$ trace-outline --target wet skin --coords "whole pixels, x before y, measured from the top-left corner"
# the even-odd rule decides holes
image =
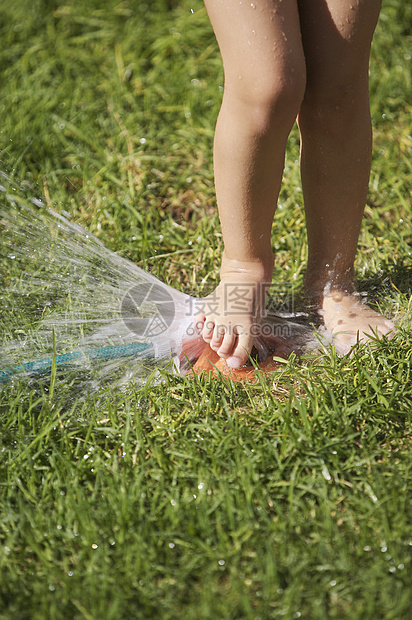
[[[372,138],[368,88],[368,72],[370,47],[380,8],[380,0],[257,0],[255,4],[238,0],[204,0],[221,50],[225,74],[225,90],[216,129],[214,151],[215,185],[225,248],[219,285],[214,296],[221,300],[216,308],[199,316],[204,340],[234,369],[245,363],[253,345],[252,327],[259,319],[261,292],[272,279],[273,259],[271,244],[271,228],[282,177],[287,139],[297,118],[301,137],[301,172],[309,251],[305,284],[308,297],[315,300],[326,326],[336,334],[337,341],[356,342],[358,333],[389,333],[394,325],[378,314],[358,306],[359,300],[352,292],[355,254],[367,193],[371,159]],[[231,302],[222,302],[227,287],[237,287],[247,282],[250,287],[248,310],[240,315]],[[323,291],[332,291],[345,295],[345,304],[337,305]],[[338,336],[335,324],[338,320],[351,337]]]

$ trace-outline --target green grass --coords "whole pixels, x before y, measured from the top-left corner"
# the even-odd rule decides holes
[[[332,350],[300,359],[292,358],[274,375],[261,377],[256,385],[240,385],[226,381],[165,375],[161,385],[153,374],[143,388],[106,389],[82,401],[73,401],[73,387],[60,381],[33,388],[17,382],[0,393],[0,619],[238,619],[304,618],[310,620],[406,620],[412,613],[411,465],[412,461],[411,224],[411,6],[400,0],[385,0],[373,47],[371,67],[372,115],[375,135],[373,169],[357,264],[357,277],[374,305],[394,317],[400,328],[394,340],[360,348],[351,358],[338,359]],[[217,45],[200,0],[178,2],[162,0],[141,1],[17,0],[12,4],[0,3],[0,164],[30,195],[43,196],[55,210],[66,210],[110,247],[179,289],[200,295],[217,280],[222,243],[215,206],[211,152],[215,122],[222,95],[223,75]],[[298,291],[305,266],[306,242],[298,166],[298,134],[291,135],[279,210],[275,217],[273,244],[277,258],[274,281]],[[2,333],[5,338],[17,320],[22,331],[33,329],[19,308],[7,308],[7,281],[21,276],[18,262],[2,261]]]

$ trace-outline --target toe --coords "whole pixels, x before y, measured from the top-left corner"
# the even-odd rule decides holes
[[[220,348],[225,337],[226,330],[225,330],[224,326],[220,325],[215,325],[212,338],[210,342],[210,347],[216,352],[218,352],[219,348]]]
[[[232,354],[226,360],[229,367],[234,368],[238,368],[245,364],[252,349],[253,343],[253,338],[249,335],[241,335],[238,339],[236,346]]]
[[[377,332],[380,339],[383,335],[384,336],[388,339],[390,339],[394,337],[395,333],[395,328],[394,324],[389,321],[386,320],[383,325],[379,325],[377,331]]]
[[[193,324],[193,329],[196,335],[201,336],[203,331],[205,320],[206,322],[206,317],[202,316],[204,317],[196,317],[196,318]]]
[[[244,356],[247,358],[243,360],[242,357],[238,357],[234,355],[232,355],[225,360],[227,364],[230,368],[235,369],[239,368],[245,364],[248,356]]]
[[[357,335],[353,334],[341,334],[338,338],[334,338],[332,342],[335,348],[338,355],[341,356],[349,354],[354,346],[358,342]]]
[[[206,320],[203,326],[202,333],[201,332],[202,337],[205,342],[210,343],[212,340],[214,333],[215,323],[213,320],[209,319],[207,320]]]
[[[393,337],[393,333],[394,334],[396,328],[393,322],[387,319],[386,318],[384,324],[387,330],[387,332],[391,332]]]
[[[228,332],[224,337],[220,347],[217,352],[219,356],[225,359],[231,356],[236,346],[237,342],[237,334],[232,334]]]

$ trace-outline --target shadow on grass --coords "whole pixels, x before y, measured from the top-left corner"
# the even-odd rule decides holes
[[[400,293],[408,295],[412,290],[412,266],[406,265],[404,260],[396,264],[388,262],[382,265],[382,270],[377,273],[370,274],[366,277],[358,280],[358,289],[367,293],[371,302],[385,294],[394,289]]]

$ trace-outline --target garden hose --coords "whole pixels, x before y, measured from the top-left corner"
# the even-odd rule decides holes
[[[127,345],[103,347],[82,351],[75,351],[35,361],[23,363],[0,370],[0,384],[5,384],[12,380],[15,376],[24,373],[28,374],[33,377],[39,377],[52,371],[54,360],[56,368],[64,366],[69,366],[72,362],[97,360],[102,361],[106,361],[129,357],[150,357],[154,356],[154,348],[152,344],[146,343],[136,343]]]

